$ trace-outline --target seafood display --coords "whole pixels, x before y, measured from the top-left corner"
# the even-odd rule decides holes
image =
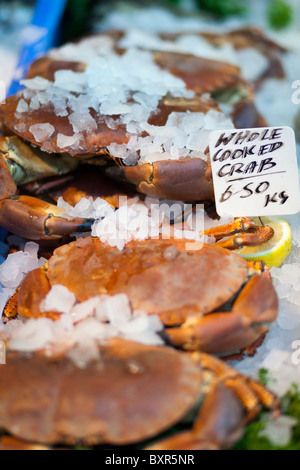
[[[275,420],[281,413],[279,397],[256,379],[239,371],[230,361],[254,356],[278,317],[279,301],[270,270],[262,258],[252,261],[239,253],[246,247],[264,251],[279,239],[277,231],[262,220],[247,217],[221,218],[216,214],[208,135],[215,130],[267,127],[268,123],[255,99],[267,79],[284,79],[285,71],[281,58],[287,49],[264,35],[261,30],[248,26],[218,33],[211,30],[150,32],[107,22],[95,34],[61,46],[34,61],[22,83],[23,89],[0,104],[0,226],[8,231],[8,259],[0,268],[0,277],[3,288],[0,343],[6,349],[5,365],[0,366],[0,448],[53,448],[59,446],[130,447],[147,450],[202,450],[229,449],[242,437],[246,426],[266,409]],[[251,74],[244,66],[248,48],[260,58],[263,66]]]

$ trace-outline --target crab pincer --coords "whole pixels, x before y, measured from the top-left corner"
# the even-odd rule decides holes
[[[14,196],[14,197],[0,201],[0,226],[4,226],[9,231],[13,233],[17,232],[18,236],[28,239],[39,241],[54,241],[59,239],[66,235],[70,235],[76,232],[85,232],[90,229],[92,222],[86,219],[78,218],[69,218],[65,216],[65,211],[55,205],[39,199],[28,196]]]

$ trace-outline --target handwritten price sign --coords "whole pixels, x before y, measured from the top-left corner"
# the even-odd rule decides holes
[[[226,215],[231,215],[235,217],[244,216],[267,216],[289,214],[296,214],[300,209],[300,198],[298,172],[294,130],[288,127],[271,128],[260,128],[240,129],[229,131],[215,131],[210,134],[210,153],[217,213],[221,216]]]

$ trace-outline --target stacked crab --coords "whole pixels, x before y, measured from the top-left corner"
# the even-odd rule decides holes
[[[20,237],[38,243],[40,251],[46,258],[26,275],[7,304],[2,315],[1,337],[7,347],[7,365],[0,368],[0,427],[9,437],[3,438],[3,446],[15,445],[13,438],[48,446],[83,444],[135,445],[149,449],[209,449],[228,448],[240,437],[246,423],[255,417],[263,406],[278,412],[278,400],[257,382],[236,372],[222,358],[253,353],[277,315],[278,303],[268,270],[263,263],[249,263],[233,251],[240,246],[261,244],[274,236],[271,227],[257,227],[251,219],[243,218],[203,231],[201,239],[197,230],[184,231],[187,221],[177,215],[157,224],[154,239],[138,227],[121,246],[104,235],[104,228],[114,223],[120,227],[124,198],[145,211],[151,203],[171,202],[190,203],[192,216],[200,202],[215,219],[208,139],[211,130],[263,126],[267,124],[254,106],[255,89],[265,77],[283,74],[277,53],[282,50],[255,29],[245,29],[222,35],[197,32],[199,44],[190,51],[185,34],[159,34],[145,41],[142,34],[111,30],[52,51],[32,64],[22,91],[7,99],[0,107],[3,136],[0,142],[1,188],[0,225]],[[250,45],[265,54],[267,68],[251,83],[243,77],[239,66],[226,61],[226,51],[242,50]],[[193,427],[161,440],[159,436],[196,408]],[[168,225],[171,234],[181,232],[181,237],[162,237],[162,228]],[[205,57],[204,48],[214,59]]]

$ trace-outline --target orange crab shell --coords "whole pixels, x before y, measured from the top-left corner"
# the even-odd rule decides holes
[[[25,355],[10,352],[6,367],[0,368],[0,427],[17,438],[41,444],[65,444],[72,445],[79,443],[90,445],[105,443],[117,445],[131,444],[153,437],[183,418],[197,400],[203,380],[202,372],[188,356],[166,347],[147,346],[119,339],[115,339],[99,348],[99,359],[92,362],[85,368],[79,368],[67,358],[50,359],[41,354]]]
[[[126,125],[119,123],[116,118],[116,129],[111,129],[107,123],[107,118],[112,118],[109,116],[101,115],[91,108],[90,112],[97,125],[97,129],[92,131],[87,129],[82,132],[82,138],[80,141],[80,146],[75,150],[70,146],[62,150],[57,144],[57,138],[58,134],[62,134],[66,136],[74,136],[73,128],[67,116],[57,116],[52,105],[45,105],[37,110],[29,110],[25,113],[18,113],[17,110],[20,99],[23,99],[29,106],[30,102],[30,98],[24,98],[22,90],[15,95],[7,98],[5,102],[0,105],[0,122],[2,122],[5,130],[16,135],[35,146],[40,147],[45,153],[62,154],[67,154],[81,159],[85,159],[101,155],[106,157],[110,155],[107,148],[111,143],[120,144],[124,144],[128,142],[129,136],[127,132]],[[198,94],[194,98],[190,99],[165,97],[160,101],[157,111],[149,118],[149,124],[157,126],[164,126],[171,112],[185,112],[187,111],[207,113],[210,109],[220,110],[216,101],[212,99],[204,100]],[[41,141],[37,141],[29,129],[36,124],[48,124],[52,125],[55,131],[51,137]],[[19,128],[19,124],[26,122],[26,128]]]
[[[235,86],[238,84],[245,83],[241,76],[239,67],[229,63],[211,59],[195,56],[191,54],[184,54],[175,52],[163,51],[152,51],[153,59],[158,66],[168,71],[175,76],[183,80],[186,84],[187,88],[193,90],[197,93],[209,93]],[[61,60],[45,56],[36,60],[31,66],[28,72],[28,78],[32,78],[38,75],[49,80],[53,81],[56,71],[66,69],[76,72],[83,72],[86,67],[86,63],[67,60]],[[100,39],[103,37],[112,37],[120,39],[123,32],[113,31],[94,36]],[[115,51],[120,54],[123,54],[124,50],[116,47]]]
[[[6,99],[6,102],[0,106],[0,120],[6,128],[26,141],[38,147],[48,153],[62,153],[62,149],[57,146],[57,137],[58,133],[68,136],[73,136],[74,132],[71,124],[67,116],[56,116],[54,109],[51,105],[45,106],[38,110],[33,110],[30,112],[20,114],[16,112],[19,101],[23,96],[22,90],[15,95]],[[125,143],[129,140],[126,136],[126,127],[120,125],[117,133],[108,127],[105,121],[105,116],[101,116],[92,110],[91,113],[97,124],[97,130],[91,134],[87,130],[84,134],[85,139],[81,141],[81,148],[75,151],[70,148],[68,152],[63,152],[73,155],[90,156],[92,153],[97,155],[102,153],[107,154],[105,148],[113,142],[120,144]],[[48,139],[41,142],[37,141],[29,130],[36,123],[43,124],[45,123],[53,125],[55,132],[51,139]],[[17,130],[19,123],[25,121],[26,125],[26,130]]]
[[[150,314],[157,314],[166,325],[177,325],[182,323],[188,318],[196,315],[201,316],[213,311],[232,298],[239,290],[246,280],[248,271],[247,262],[239,256],[220,247],[200,244],[201,249],[186,251],[186,240],[149,240],[140,242],[136,241],[129,243],[122,252],[117,248],[104,244],[97,238],[88,237],[58,248],[48,263],[46,271],[42,268],[32,272],[26,277],[20,288],[18,310],[22,317],[36,317],[45,315],[40,309],[40,303],[53,285],[60,284],[66,286],[75,296],[81,302],[100,294],[115,295],[121,293],[127,294],[132,304],[133,309],[143,310]],[[171,259],[167,256],[171,253]]]
[[[158,240],[134,241],[126,245],[123,251],[102,243],[98,238],[89,237],[58,248],[50,259],[46,267],[33,271],[27,275],[20,287],[18,298],[18,312],[21,317],[28,318],[48,317],[56,319],[60,312],[43,312],[41,304],[53,285],[63,285],[73,292],[79,303],[101,294],[111,295],[126,294],[133,310],[141,310],[150,315],[158,315],[164,326],[162,333],[167,342],[178,348],[190,351],[199,350],[207,353],[228,356],[244,350],[259,340],[268,330],[270,324],[276,319],[278,311],[278,297],[270,279],[260,273],[249,271],[247,262],[237,254],[219,246],[199,244],[185,240]]]

